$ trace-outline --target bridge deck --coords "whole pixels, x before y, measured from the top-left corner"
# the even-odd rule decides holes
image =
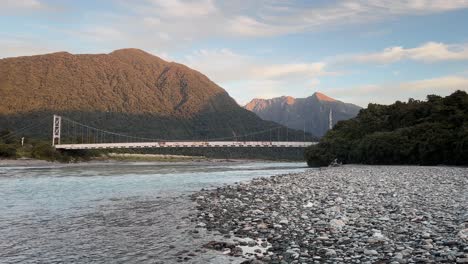
[[[279,147],[298,148],[307,147],[317,143],[315,142],[298,142],[278,141],[274,142],[266,141],[176,141],[170,141],[164,142],[141,142],[119,143],[106,143],[84,144],[56,144],[54,148],[59,149],[71,150],[76,149],[104,149],[149,148],[167,148],[190,147]]]

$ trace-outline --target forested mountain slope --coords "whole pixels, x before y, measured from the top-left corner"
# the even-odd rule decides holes
[[[321,139],[319,144],[306,150],[306,158],[310,166],[326,166],[335,158],[344,163],[387,164],[410,164],[433,165],[443,164],[454,165],[468,165],[468,94],[463,91],[458,91],[446,97],[442,97],[434,95],[428,95],[426,101],[410,100],[406,102],[398,102],[388,105],[369,104],[368,108],[361,110],[357,117],[349,120],[340,122]]]
[[[242,108],[229,96],[227,92],[199,72],[177,63],[169,62],[138,49],[123,49],[107,54],[85,54],[75,55],[65,52],[34,56],[0,59],[0,130],[8,129],[14,131],[34,123],[43,122],[43,124],[23,132],[32,136],[50,137],[52,114],[60,114],[86,124],[111,131],[144,137],[175,139],[204,139],[235,136],[280,126],[272,122],[263,121],[254,114]],[[291,141],[294,137],[303,138],[303,132],[288,131]],[[286,133],[280,137],[285,138]]]

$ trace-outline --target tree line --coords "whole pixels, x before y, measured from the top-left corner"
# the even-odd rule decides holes
[[[309,166],[325,166],[336,160],[343,163],[384,164],[446,165],[468,165],[468,94],[463,91],[457,91],[450,95],[445,97],[434,95],[428,95],[425,101],[411,99],[406,102],[398,101],[390,105],[369,104],[367,109],[362,109],[355,118],[340,122],[321,139],[319,143],[306,149],[305,157]]]

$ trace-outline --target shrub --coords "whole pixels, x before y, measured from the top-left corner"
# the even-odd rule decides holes
[[[32,151],[31,155],[33,158],[46,160],[51,161],[69,162],[71,159],[71,157],[65,153],[62,153],[58,151],[48,143],[44,142],[40,142],[33,145]]]
[[[17,153],[16,154],[16,149],[14,146],[6,144],[0,144],[0,157],[3,158],[15,158]]]

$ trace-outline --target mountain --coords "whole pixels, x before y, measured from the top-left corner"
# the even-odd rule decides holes
[[[295,98],[288,96],[284,96],[271,99],[254,99],[243,107],[246,109],[253,112],[263,119],[273,121],[284,125],[290,128],[306,131],[320,137],[324,135],[330,128],[330,120],[333,127],[338,121],[345,120],[355,117],[361,108],[358,106],[336,100],[322,93],[316,92],[312,96],[305,98]]]
[[[457,91],[450,95],[445,97],[434,95],[428,95],[426,101],[422,101],[411,99],[407,102],[398,101],[390,105],[369,104],[367,108],[360,111],[357,117],[339,123],[320,140],[319,144],[309,147],[306,151],[306,158],[309,166],[327,166],[335,159],[344,163],[385,164],[444,165],[468,165],[468,94],[464,91]]]
[[[276,123],[261,120],[254,114],[242,108],[229,96],[227,92],[202,74],[181,64],[169,62],[138,49],[121,49],[108,54],[85,54],[75,55],[64,52],[33,56],[0,59],[0,130],[7,129],[15,130],[22,128],[24,133],[49,137],[51,132],[52,114],[59,114],[86,124],[111,131],[144,137],[174,139],[204,139],[216,137],[229,137],[279,127]],[[303,137],[303,133],[299,131],[288,131],[288,136]],[[36,126],[39,121],[45,124]],[[34,128],[23,129],[29,126]]]

